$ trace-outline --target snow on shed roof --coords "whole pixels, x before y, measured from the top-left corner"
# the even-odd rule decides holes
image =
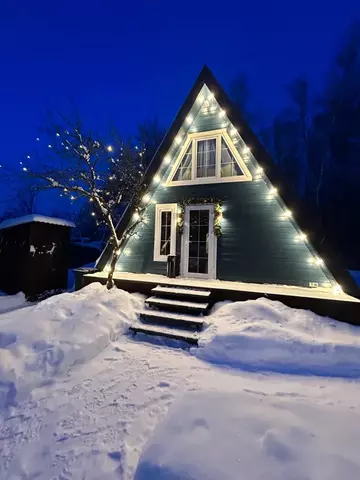
[[[8,228],[22,224],[36,222],[45,223],[63,226],[70,227],[75,227],[74,223],[70,221],[58,218],[45,216],[36,214],[32,214],[24,216],[5,220],[0,223],[0,229],[4,229]]]

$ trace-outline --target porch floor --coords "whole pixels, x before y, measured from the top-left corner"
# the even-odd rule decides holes
[[[259,284],[218,280],[211,280],[191,278],[181,278],[183,277],[169,278],[165,275],[145,274],[137,274],[117,271],[114,275],[114,280],[121,282],[130,282],[133,284],[139,283],[140,284],[144,283],[156,285],[160,284],[173,285],[181,287],[196,287],[205,289],[207,288],[213,291],[219,290],[224,291],[250,293],[259,295],[284,296],[295,297],[333,301],[336,302],[348,302],[360,305],[360,299],[348,295],[344,293],[334,293],[329,289],[319,287],[315,288],[298,287],[294,286],[265,284]],[[103,271],[84,275],[93,281],[100,280],[104,280],[107,276],[107,272]]]

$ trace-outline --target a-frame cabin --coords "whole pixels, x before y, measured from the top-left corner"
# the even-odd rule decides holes
[[[312,212],[307,211],[296,197],[292,185],[288,185],[281,177],[276,166],[209,69],[205,65],[162,142],[146,173],[146,182],[150,187],[143,201],[148,205],[143,222],[135,235],[128,239],[122,251],[116,268],[115,281],[121,288],[147,293],[158,284],[211,289],[214,299],[247,299],[262,296],[280,300],[291,306],[311,309],[319,313],[354,322],[359,313],[358,287],[318,228],[319,224]],[[106,247],[97,264],[98,272],[83,276],[83,284],[96,280],[105,280],[111,250]],[[176,255],[177,263],[176,278],[166,278],[168,255]],[[134,212],[126,211],[118,226],[119,235],[131,221]]]

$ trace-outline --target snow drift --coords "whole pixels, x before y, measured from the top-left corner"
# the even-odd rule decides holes
[[[218,392],[208,391],[190,393],[172,406],[165,420],[156,430],[143,452],[135,476],[135,480],[232,480],[236,479],[267,480],[337,480],[341,479],[354,480],[360,479],[360,462],[358,452],[358,445],[360,441],[359,414],[338,405],[324,405],[283,397],[270,397],[260,392],[256,395],[239,392]]]
[[[113,340],[125,331],[129,322],[135,320],[135,310],[143,304],[142,298],[114,288],[110,291],[98,283],[93,283],[78,292],[64,294],[52,297],[34,306],[0,315],[0,408],[14,404],[21,396],[28,393],[32,388],[51,381],[55,374],[65,371],[75,364],[87,362],[97,355]]]
[[[10,295],[2,294],[0,291],[0,314],[4,313],[20,308],[24,307],[31,304],[27,302],[26,298],[24,293],[20,292],[14,295]],[[1,346],[1,341],[0,343],[0,348]]]
[[[251,370],[266,370],[283,373],[290,373],[352,377],[360,377],[360,328],[319,316],[309,311],[292,309],[280,303],[261,298],[253,301],[217,304],[208,319],[208,327],[201,337],[200,348],[192,350],[199,358],[214,363]]]

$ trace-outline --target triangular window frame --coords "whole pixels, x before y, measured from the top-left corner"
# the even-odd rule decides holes
[[[223,183],[251,181],[252,176],[245,162],[237,150],[226,130],[227,129],[217,129],[217,130],[189,133],[181,149],[166,181],[164,185],[171,186],[194,185],[200,184]],[[216,139],[216,153],[215,176],[197,176],[197,145],[199,141]],[[240,169],[243,173],[242,175],[228,176],[221,176],[221,159],[222,141],[224,141]],[[186,180],[173,180],[176,174],[180,165],[188,151],[190,144],[192,144],[192,157],[191,178]]]

